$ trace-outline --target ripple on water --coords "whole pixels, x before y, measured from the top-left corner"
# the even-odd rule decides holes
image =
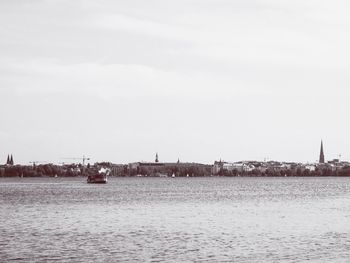
[[[25,179],[0,179],[0,257],[3,261],[32,262],[58,261],[63,262],[142,262],[146,261],[187,262],[199,261],[206,262],[240,262],[283,261],[290,262],[311,260],[332,261],[342,261],[350,257],[350,226],[348,222],[350,211],[350,178],[175,178],[112,178],[106,186],[87,185],[82,179],[72,178],[35,178]]]

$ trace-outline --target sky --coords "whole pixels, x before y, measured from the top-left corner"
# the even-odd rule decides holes
[[[58,0],[0,0],[0,162],[5,162],[8,154],[13,154],[15,162],[24,164],[34,161],[60,163],[72,158],[91,157],[91,162],[104,161],[123,163],[138,161],[153,161],[158,151],[160,161],[169,162],[177,161],[211,163],[220,159],[227,161],[252,160],[269,160],[307,162],[315,162],[318,158],[321,138],[323,139],[326,159],[340,158],[350,162],[350,124],[348,119],[350,91],[350,33],[350,2],[343,0],[324,1],[320,0],[176,0],[80,1]]]

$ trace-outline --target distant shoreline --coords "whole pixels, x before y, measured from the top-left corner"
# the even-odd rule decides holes
[[[334,160],[327,163],[304,164],[298,163],[288,163],[272,161],[267,162],[247,161],[232,163],[217,161],[212,165],[208,164],[181,162],[172,163],[150,162],[137,162],[126,164],[116,164],[105,162],[83,165],[85,164],[67,164],[61,165],[49,164],[17,165],[8,164],[0,166],[0,177],[71,177],[95,175],[103,170],[108,172],[108,176],[117,177],[212,177],[308,177],[323,177],[327,176],[338,177],[350,177],[350,163]]]

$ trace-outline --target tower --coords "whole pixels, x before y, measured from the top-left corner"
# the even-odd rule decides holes
[[[9,165],[14,165],[13,157],[12,153],[10,156],[8,153],[7,160],[6,164]]]
[[[325,163],[324,153],[323,146],[323,142],[321,139],[321,146],[320,150],[319,163]]]
[[[159,161],[158,157],[158,153],[156,153],[155,162],[158,163]]]

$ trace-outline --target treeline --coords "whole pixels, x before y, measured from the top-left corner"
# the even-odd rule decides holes
[[[160,176],[164,175],[169,176],[176,175],[177,177],[196,176],[210,176],[212,173],[210,165],[193,165],[179,166],[175,165],[171,166],[164,166],[148,168],[144,167],[139,167],[136,169],[131,169],[126,165],[120,165],[116,166],[109,163],[95,163],[97,164],[84,166],[80,165],[66,165],[62,166],[50,164],[31,166],[23,166],[19,165],[13,166],[5,166],[0,169],[0,177],[64,177],[85,176],[98,173],[98,170],[102,167],[111,169],[110,175],[123,177],[134,176]]]
[[[223,169],[219,171],[218,176],[243,176],[278,177],[288,177],[292,176],[301,177],[309,177],[332,176],[350,176],[350,166],[340,168],[336,169],[326,168],[317,168],[313,171],[306,169],[301,168],[291,169],[266,169],[265,171],[261,171],[257,169],[250,171],[245,171],[231,170],[233,171],[223,170]]]
[[[76,164],[62,166],[50,164],[27,166],[18,165],[14,166],[6,166],[0,167],[0,177],[63,177],[86,176],[92,174],[96,174],[101,167],[110,168],[111,172],[110,176],[172,176],[173,174],[177,177],[184,177],[189,176],[193,177],[206,176],[212,176],[212,170],[210,165],[189,165],[183,166],[179,165],[154,167],[139,167],[136,169],[129,169],[128,165],[124,165],[114,166],[110,163],[97,163],[91,166],[75,165]],[[245,176],[268,177],[288,177],[293,176],[300,177],[333,176],[350,176],[350,166],[346,166],[338,169],[332,169],[328,167],[317,168],[313,171],[304,168],[286,169],[266,169],[264,172],[257,169],[250,171],[242,171],[234,170],[230,171],[222,169],[214,176]]]
[[[193,177],[206,176],[211,176],[212,174],[212,169],[210,165],[198,165],[194,164],[192,165],[170,165],[155,167],[139,167],[136,169],[132,169],[127,172],[127,175],[132,176],[142,175],[143,176],[160,176],[164,175],[169,176],[175,175],[177,177],[184,177],[189,176]]]
[[[97,167],[91,166],[93,167],[84,167],[81,165],[61,166],[49,164],[44,164],[46,165],[26,166],[17,165],[15,166],[7,166],[0,168],[0,176],[3,177],[45,177],[43,176],[50,177],[71,177],[75,176],[88,175],[97,172]]]

